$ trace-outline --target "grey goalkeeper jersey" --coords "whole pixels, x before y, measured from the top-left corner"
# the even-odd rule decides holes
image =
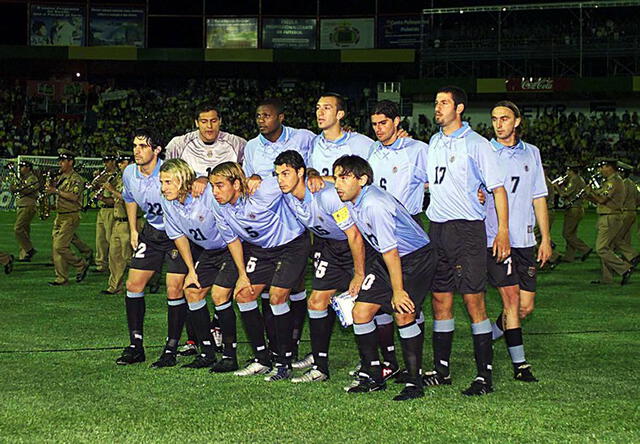
[[[209,171],[222,162],[230,161],[242,163],[244,156],[244,148],[246,144],[246,140],[238,136],[220,131],[216,141],[210,144],[206,144],[200,139],[198,129],[186,134],[175,137],[169,142],[166,148],[166,159],[179,158],[185,161],[194,169],[198,176],[207,176]]]

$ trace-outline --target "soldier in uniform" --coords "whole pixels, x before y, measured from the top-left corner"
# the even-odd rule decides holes
[[[593,280],[591,284],[609,284],[613,282],[613,272],[622,276],[621,285],[628,284],[633,269],[632,265],[614,253],[614,244],[623,225],[622,209],[625,198],[625,191],[624,184],[617,170],[617,160],[609,158],[601,159],[600,172],[606,180],[598,190],[588,189],[585,195],[587,199],[597,204],[598,221],[597,228],[596,250],[601,259],[602,276],[600,280]]]
[[[130,153],[126,152],[119,152],[117,158],[117,166],[120,172],[113,181],[105,182],[104,189],[110,193],[114,202],[113,213],[113,224],[109,241],[109,254],[108,263],[110,274],[108,282],[108,288],[100,292],[103,294],[114,295],[122,292],[125,271],[133,251],[130,242],[130,234],[126,210],[122,194],[123,186],[122,177],[122,173],[127,166],[132,162],[132,157]]]
[[[576,196],[585,188],[586,184],[584,180],[579,173],[579,164],[576,162],[569,162],[567,173],[568,177],[562,187],[556,186],[556,190],[560,195],[565,203],[565,211],[563,227],[563,237],[566,242],[566,248],[565,252],[560,259],[564,262],[573,262],[577,252],[580,256],[580,260],[584,262],[593,250],[583,241],[579,238],[577,233],[580,222],[584,216],[583,199]]]
[[[631,231],[633,226],[636,221],[636,210],[640,196],[636,183],[629,177],[633,171],[633,167],[626,163],[618,161],[618,167],[624,177],[623,181],[625,189],[625,198],[623,204],[623,215],[622,213],[623,224],[617,239],[614,243],[614,250],[635,267],[640,261],[639,251],[632,247],[631,240]]]
[[[5,252],[0,252],[0,265],[4,266],[4,270],[5,274],[10,274],[13,270],[14,258],[15,260],[14,256]]]
[[[18,262],[30,262],[37,251],[33,246],[30,236],[31,227],[31,223],[36,213],[36,203],[40,186],[38,178],[33,172],[33,166],[31,162],[27,161],[21,161],[18,165],[20,182],[10,185],[10,191],[17,195],[17,203],[16,201],[17,213],[14,228],[14,233],[20,249]]]
[[[116,160],[117,156],[113,153],[106,153],[102,158],[104,165],[104,173],[105,177],[101,179],[103,183],[99,184],[99,189],[95,191],[97,196],[99,209],[96,221],[96,239],[95,260],[96,266],[95,271],[101,273],[105,272],[109,270],[109,239],[110,239],[114,222],[114,199],[112,193],[106,189],[107,183],[114,180],[116,173]]]
[[[81,282],[86,276],[90,264],[83,258],[77,256],[71,251],[70,244],[80,222],[81,199],[85,181],[74,169],[75,154],[69,150],[61,149],[58,156],[61,174],[54,183],[47,184],[46,193],[56,195],[56,206],[57,214],[53,227],[52,238],[53,242],[52,253],[56,277],[49,285],[54,286],[66,285],[68,281],[68,270],[69,264],[77,269],[76,282]]]

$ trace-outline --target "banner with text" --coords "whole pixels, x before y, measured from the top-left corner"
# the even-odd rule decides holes
[[[269,49],[316,49],[316,19],[279,19],[275,18],[271,19],[268,18],[263,20],[262,37],[262,47]]]
[[[85,44],[85,31],[84,27],[85,19],[84,8],[80,7],[66,6],[32,5],[31,10],[30,35],[30,45],[35,46],[81,46]]]
[[[420,49],[421,37],[421,32],[422,24],[419,16],[402,16],[400,17],[384,17],[379,19],[378,24],[377,35],[378,47],[387,49],[392,48]]]
[[[258,40],[257,18],[211,18],[207,20],[207,49],[233,48],[257,48]]]
[[[325,19],[321,20],[321,24],[320,49],[370,49],[374,47],[374,18],[356,18],[354,19]]]
[[[141,48],[144,47],[144,9],[116,8],[111,8],[102,7],[98,8],[91,8],[89,31],[89,46],[133,46]]]
[[[549,92],[568,91],[571,87],[571,80],[567,78],[553,78],[549,77],[543,78],[524,77],[520,78],[510,78],[506,80],[506,92]]]

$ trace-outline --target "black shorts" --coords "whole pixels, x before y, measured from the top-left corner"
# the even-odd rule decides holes
[[[247,242],[243,243],[246,272],[252,284],[262,284],[291,289],[296,287],[304,273],[310,251],[310,238],[308,232],[304,234],[286,244],[271,248],[261,248]]]
[[[415,314],[420,313],[426,295],[430,292],[437,262],[435,249],[429,244],[401,258],[403,281],[404,288],[415,305]],[[368,256],[365,268],[365,277],[356,302],[366,302],[380,305],[383,312],[393,314],[394,310],[391,305],[392,289],[388,270],[381,254]]]
[[[534,247],[526,248],[511,248],[511,255],[501,263],[496,263],[495,259],[492,254],[492,249],[487,249],[487,270],[489,283],[496,288],[519,285],[520,289],[531,292],[536,292],[536,271],[537,271]]]
[[[142,231],[139,235],[138,246],[133,253],[130,268],[141,270],[152,270],[161,273],[163,264],[167,264],[167,273],[186,274],[188,270],[177,249],[173,240],[169,239],[165,231],[159,230],[145,222]],[[198,253],[193,256],[196,257],[200,254],[201,248],[196,246],[195,250]],[[194,250],[192,245],[192,255]]]
[[[312,287],[313,290],[347,290],[350,282],[353,277],[353,260],[349,244],[347,240],[335,240],[322,238],[318,236],[314,236],[312,248],[312,256],[315,272]]]
[[[203,250],[199,257],[194,257],[196,271],[201,287],[209,287],[215,285],[226,288],[234,288],[238,277],[237,269],[229,251],[227,248],[216,250]]]
[[[442,223],[431,222],[429,233],[432,242],[437,250],[438,261],[433,282],[433,292],[458,292],[462,294],[469,294],[480,293],[486,291],[487,277],[486,250],[487,240],[484,222],[480,221],[455,220]]]

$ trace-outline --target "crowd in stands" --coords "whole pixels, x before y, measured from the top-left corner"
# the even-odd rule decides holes
[[[578,45],[580,37],[580,15],[578,9],[504,11],[500,16],[495,12],[472,12],[464,14],[446,14],[433,16],[433,25],[427,21],[427,33],[430,47],[454,47],[470,45],[475,47],[496,46],[499,37],[503,48],[532,45],[540,46],[546,42],[552,42],[557,45]],[[637,8],[595,8],[583,9],[582,36],[584,40],[595,44],[639,36],[637,23],[640,19]]]
[[[274,96],[283,99],[286,111],[285,124],[298,128],[316,129],[314,110],[318,95],[324,90],[322,82],[307,82],[267,83],[251,80],[210,79],[206,80],[189,80],[181,86],[174,82],[152,87],[121,89],[105,86],[94,86],[87,95],[86,116],[42,115],[31,111],[24,89],[16,84],[0,81],[0,157],[14,157],[21,154],[38,155],[55,155],[57,148],[70,148],[83,157],[98,157],[106,150],[127,148],[130,143],[129,137],[135,128],[146,126],[156,129],[164,141],[194,128],[193,108],[197,103],[215,97],[222,108],[223,130],[250,139],[257,135],[254,113],[256,104],[261,98]],[[587,164],[599,156],[614,155],[627,159],[635,165],[640,163],[640,153],[636,149],[640,140],[640,128],[637,112],[620,114],[610,113],[543,115],[523,121],[523,138],[541,148],[543,157],[559,166],[568,159],[577,160]],[[367,111],[354,105],[364,106],[364,101],[351,98],[350,117],[346,122],[351,128],[370,135]],[[413,137],[427,141],[437,130],[430,116],[422,116],[406,125]],[[475,129],[489,139],[493,134],[489,124],[471,122]]]

